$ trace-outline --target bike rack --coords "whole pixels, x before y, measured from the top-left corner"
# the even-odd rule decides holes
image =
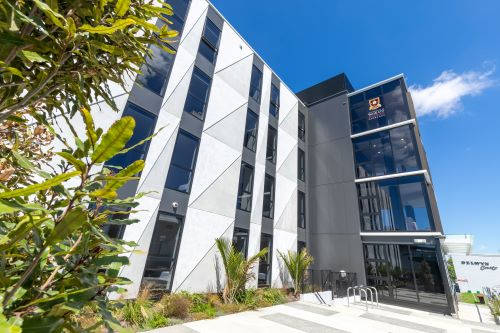
[[[348,287],[347,290],[347,294],[348,308],[350,305],[350,292],[352,289],[353,293],[353,304],[357,303],[356,302],[356,291],[358,291],[359,298],[359,302],[363,302],[362,301],[361,293],[363,292],[365,297],[365,301],[366,311],[368,311],[368,291],[370,295],[370,301],[373,307],[375,305],[373,296],[375,293],[375,299],[377,307],[379,306],[378,293],[377,289],[375,287],[367,286],[359,285],[361,286]]]

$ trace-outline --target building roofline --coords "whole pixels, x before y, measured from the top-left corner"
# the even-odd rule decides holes
[[[394,80],[402,78],[405,82],[405,87],[406,85],[406,83],[403,72],[399,74],[394,76],[376,83],[370,85],[360,89],[356,90],[352,92],[347,95],[348,97],[360,93],[378,86]]]

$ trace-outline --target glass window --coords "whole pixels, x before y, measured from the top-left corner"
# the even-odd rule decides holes
[[[268,248],[267,254],[259,261],[258,282],[258,287],[270,286],[271,282],[271,274],[272,252],[272,235],[262,233],[260,241],[260,250],[263,250],[264,248]]]
[[[133,117],[135,119],[136,125],[132,136],[125,148],[132,147],[153,134],[156,121],[156,116],[140,108],[136,105],[129,102],[124,109],[122,117],[129,116]],[[140,145],[135,147],[124,154],[120,154],[116,155],[110,160],[106,164],[107,167],[114,167],[124,168],[137,160],[145,160],[149,145],[149,140]]]
[[[169,27],[170,29],[175,30],[179,32],[179,36],[174,39],[179,40],[180,35],[182,31],[187,12],[188,7],[190,0],[169,0],[168,2],[172,7],[174,15],[169,16],[164,14],[164,17],[172,23]]]
[[[349,97],[350,111],[351,115],[352,133],[355,134],[400,122],[410,119],[410,114],[406,99],[405,92],[402,86],[401,79],[396,80]]]
[[[280,103],[279,98],[280,93],[279,88],[272,84],[271,87],[271,93],[270,106],[269,113],[276,118],[280,117],[279,116],[279,107]]]
[[[305,229],[306,227],[306,201],[304,192],[298,191],[298,227],[301,228]]]
[[[302,241],[298,241],[297,244],[297,251],[300,253],[304,247],[305,249],[306,247],[306,242]]]
[[[245,163],[242,163],[240,174],[239,188],[238,192],[237,203],[237,207],[238,209],[250,212],[252,205],[253,180],[253,168],[249,165]]]
[[[299,148],[298,151],[298,179],[302,181],[305,181],[305,154],[303,150]]]
[[[412,176],[363,183],[357,184],[362,227],[362,230],[367,231],[434,231],[435,230],[430,211],[425,180],[422,176]]]
[[[253,99],[258,103],[260,103],[261,95],[262,83],[262,79],[263,75],[261,71],[254,65],[253,64],[251,79],[249,96]]]
[[[274,164],[276,163],[277,151],[277,130],[270,126],[268,128],[267,146],[266,153],[266,160]]]
[[[447,307],[447,301],[437,261],[437,255],[435,247],[432,245],[413,246],[392,244],[365,244],[364,246],[367,280],[368,286],[374,286],[378,289],[379,295],[382,298],[415,303],[427,303],[427,305]]]
[[[306,126],[305,121],[305,117],[303,113],[299,112],[298,121],[298,135],[299,139],[305,142]]]
[[[263,211],[263,215],[264,217],[273,218],[274,216],[274,205],[275,185],[275,181],[273,177],[266,174],[265,179],[264,188]]]
[[[199,139],[181,130],[178,135],[173,154],[166,183],[167,188],[186,193],[189,193],[192,181],[196,161]]]
[[[189,113],[200,119],[203,119],[206,106],[208,99],[209,91],[211,83],[211,79],[204,73],[199,69],[195,66],[190,84],[188,94],[184,108],[184,111]]]
[[[353,140],[353,146],[355,158],[356,170],[356,174],[357,178],[362,178],[379,176],[389,174],[415,171],[421,168],[417,150],[414,143],[414,135],[410,126],[403,126],[397,128],[360,137]]]
[[[177,218],[168,214],[159,213],[158,219],[156,223],[151,241],[144,272],[143,283],[153,284],[155,288],[161,289],[170,290],[173,272],[177,255],[177,250],[181,234],[181,221]]]
[[[258,129],[258,115],[253,112],[250,110],[248,110],[247,115],[245,129],[244,146],[250,150],[255,152],[256,150],[257,139]]]
[[[219,29],[211,20],[207,19],[203,35],[200,44],[199,49],[199,53],[201,54],[208,60],[212,63],[214,63],[216,58],[219,39],[221,32]]]
[[[244,254],[245,258],[247,257],[248,245],[249,234],[248,230],[241,228],[236,228],[234,229],[233,240],[233,245],[237,251],[238,251]]]
[[[165,51],[157,46],[151,46],[151,50],[152,54],[147,59],[141,70],[142,73],[137,76],[137,82],[147,89],[163,97],[166,88],[167,80],[171,70],[175,56]]]

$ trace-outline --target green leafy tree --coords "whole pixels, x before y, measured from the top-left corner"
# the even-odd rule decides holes
[[[300,252],[288,251],[286,254],[282,253],[278,250],[278,254],[283,261],[293,281],[294,285],[294,295],[297,296],[300,294],[301,287],[305,272],[314,260],[312,256],[308,254],[307,249],[303,248]]]
[[[265,248],[247,260],[244,254],[237,250],[229,240],[224,238],[216,238],[216,244],[222,259],[225,273],[225,284],[223,292],[223,299],[225,303],[233,303],[237,302],[239,296],[244,292],[246,283],[254,278],[255,274],[253,273],[252,268],[256,263],[268,253],[268,248]]]
[[[447,259],[447,264],[449,275],[450,278],[453,283],[456,283],[456,278],[457,280],[455,268],[452,258],[451,257]]]
[[[124,117],[117,121],[106,131],[95,127],[89,105],[102,99],[116,110],[111,93],[110,83],[126,88],[127,77],[140,71],[152,45],[162,48],[167,52],[172,52],[168,45],[178,33],[169,29],[172,7],[160,1],[161,7],[148,0],[59,1],[55,0],[2,0],[0,4],[0,332],[38,332],[83,331],[75,318],[84,307],[98,310],[98,322],[85,330],[124,331],[113,314],[113,308],[121,303],[110,302],[107,296],[110,292],[121,292],[128,280],[118,276],[120,268],[128,263],[127,253],[135,244],[109,238],[101,229],[104,224],[128,225],[137,221],[128,218],[137,205],[136,197],[120,198],[117,191],[129,181],[136,179],[145,164],[140,160],[122,168],[106,167],[106,162],[118,154],[124,154],[132,148],[126,146],[136,125],[132,117]],[[86,126],[85,137],[80,137],[72,126],[72,117],[82,117]],[[61,137],[60,121],[69,127],[69,132]],[[65,148],[55,151],[54,139]]]
[[[82,107],[88,108],[91,102],[104,99],[108,104],[116,109],[109,86],[110,82],[123,86],[127,75],[138,72],[148,50],[148,45],[156,45],[163,48],[166,52],[173,52],[166,43],[171,42],[179,33],[174,30],[170,30],[168,16],[173,14],[171,6],[158,0],[164,6],[154,6],[152,0],[104,0],[94,1],[76,0],[68,1],[46,0],[1,0],[0,8],[0,121],[19,111],[27,112],[36,110],[50,114],[57,110],[74,114]],[[163,24],[154,24],[154,19],[160,19]]]

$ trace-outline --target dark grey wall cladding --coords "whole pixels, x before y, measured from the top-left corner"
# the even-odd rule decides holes
[[[356,192],[352,144],[349,131],[350,127],[348,106],[346,93],[344,93],[310,106],[308,114],[308,126],[306,135],[307,157],[308,162],[306,166],[308,199],[307,219],[308,247],[315,260],[313,268],[320,269],[344,270],[357,273],[358,277],[358,283],[364,283],[365,278],[362,246],[360,234],[360,227],[358,201]]]

